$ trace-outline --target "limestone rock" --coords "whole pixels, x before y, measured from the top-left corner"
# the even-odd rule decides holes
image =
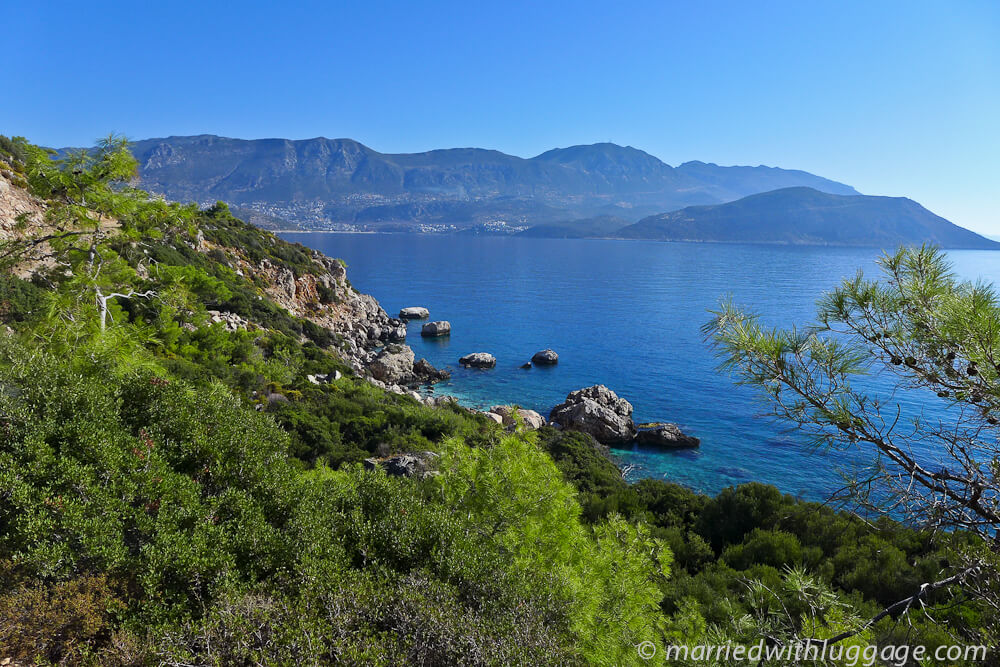
[[[426,322],[421,329],[421,335],[425,337],[438,337],[450,335],[451,329],[451,324],[447,321]]]
[[[477,352],[461,357],[458,362],[465,367],[487,369],[496,367],[496,359],[492,354],[481,352]]]
[[[626,400],[618,397],[614,392],[603,385],[596,385],[569,393],[566,401],[553,409],[549,418],[563,428],[587,433],[603,444],[625,444],[632,441],[636,435],[636,429],[632,418],[633,406]]]
[[[310,374],[306,376],[308,381],[316,385],[326,384],[338,380],[342,377],[342,373],[336,370],[332,373],[328,374],[318,374],[314,375]]]
[[[405,320],[420,319],[425,319],[429,317],[429,312],[427,308],[421,307],[407,307],[400,310],[399,319]]]
[[[242,329],[247,329],[250,323],[244,318],[234,313],[210,310],[206,312],[208,313],[210,322],[215,323],[223,323],[227,331],[234,331]]]
[[[518,414],[521,418],[526,429],[535,430],[545,426],[546,421],[542,415],[533,410],[519,409]]]
[[[407,346],[391,345],[386,347],[369,363],[368,368],[373,378],[389,385],[410,382],[413,378],[414,356],[412,349]]]

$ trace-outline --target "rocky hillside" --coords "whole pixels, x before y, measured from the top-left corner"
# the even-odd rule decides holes
[[[426,362],[415,364],[412,350],[405,345],[406,327],[401,320],[389,317],[373,297],[359,292],[351,286],[343,263],[296,244],[289,244],[278,237],[233,218],[224,207],[201,225],[186,245],[203,257],[206,263],[217,262],[234,271],[237,278],[295,318],[300,318],[326,330],[336,342],[335,352],[356,372],[382,387],[402,391],[403,386],[439,379],[441,375]],[[47,215],[50,204],[26,191],[22,177],[9,170],[0,171],[0,244],[16,243],[22,252],[12,271],[24,279],[51,270],[55,266],[49,243],[40,240],[58,237],[68,231]],[[231,327],[266,329],[267,323],[255,320],[252,312],[235,313],[223,310],[212,311],[215,318]],[[106,234],[118,229],[117,220],[105,219],[101,225]]]
[[[21,177],[9,168],[0,168],[0,244],[23,238],[45,236],[44,231],[49,228],[44,226],[44,215],[46,208],[45,202],[31,195],[24,187],[25,183]],[[29,251],[23,262],[18,262],[12,269],[17,275],[29,275],[40,263],[44,262],[47,254],[47,244],[41,243]]]

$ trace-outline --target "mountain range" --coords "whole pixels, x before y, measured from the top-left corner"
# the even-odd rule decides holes
[[[382,153],[351,139],[246,140],[199,134],[135,141],[131,149],[139,162],[140,186],[173,200],[206,203],[224,200],[241,216],[263,227],[347,231],[352,230],[495,233],[562,238],[614,237],[664,240],[881,246],[932,242],[948,247],[991,248],[999,245],[935,215],[909,198],[863,196],[851,186],[803,171],[763,166],[723,166],[693,160],[674,167],[639,149],[607,143],[553,149],[528,159],[479,148],[456,148],[404,154]]]
[[[852,187],[805,172],[767,167],[727,167],[691,161],[674,168],[642,150],[607,143],[550,150],[528,160],[485,148],[459,148],[407,154],[380,153],[352,139],[244,140],[204,135],[136,141],[132,151],[139,161],[141,186],[177,201],[223,202],[310,229],[345,225],[425,224],[463,227],[496,220],[516,225],[609,215],[635,222],[644,216],[693,205],[723,203],[751,194],[792,186],[806,186],[837,194],[857,194]]]

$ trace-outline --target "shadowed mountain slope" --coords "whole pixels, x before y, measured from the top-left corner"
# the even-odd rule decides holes
[[[648,217],[619,231],[616,235],[626,238],[683,241],[894,247],[901,244],[932,243],[951,248],[1000,249],[1000,244],[954,224],[907,198],[872,196],[845,196],[821,192],[807,187],[792,187],[750,196],[726,204],[688,207],[680,210]]]

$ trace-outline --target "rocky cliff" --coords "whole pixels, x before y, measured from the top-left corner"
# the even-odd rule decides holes
[[[45,229],[44,216],[47,207],[43,201],[33,196],[20,186],[17,175],[5,170],[0,170],[0,246],[20,239],[40,237]],[[39,243],[26,250],[23,260],[13,267],[14,272],[20,276],[30,275],[41,263],[46,262],[48,247],[46,243]],[[4,256],[4,251],[0,249],[0,257]]]

